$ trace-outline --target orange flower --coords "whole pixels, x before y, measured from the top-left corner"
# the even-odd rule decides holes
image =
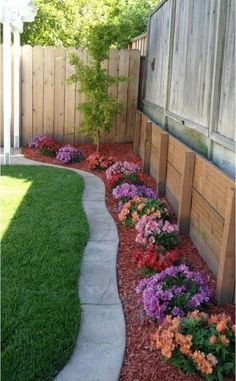
[[[137,222],[139,220],[139,216],[137,212],[132,212],[132,220],[133,222]]]
[[[190,355],[191,352],[190,349],[192,345],[192,335],[184,335],[180,333],[176,333],[175,337],[176,341],[176,342],[179,346],[180,352],[184,353],[182,354]]]
[[[217,325],[216,328],[216,329],[218,332],[222,332],[226,330],[227,328],[227,321],[225,320],[220,321]]]
[[[212,335],[209,340],[210,343],[212,344],[216,344],[217,340],[216,336],[214,335]]]
[[[204,353],[199,351],[195,351],[191,356],[193,360],[196,364],[197,368],[198,369],[203,373],[207,374],[211,374],[213,371],[213,369],[211,364],[207,359],[206,361],[205,355]]]
[[[220,335],[220,340],[223,345],[228,346],[230,342],[230,340],[225,336],[227,335]]]
[[[208,361],[213,365],[211,366],[216,366],[218,362],[217,358],[212,354],[210,352],[208,355],[207,353],[207,357],[206,355]]]
[[[145,206],[145,205],[146,204],[142,203],[138,205],[137,209],[138,211],[142,211]]]
[[[199,370],[203,373],[207,374],[211,374],[213,372],[213,368],[211,363],[209,361],[205,360],[204,360],[199,367]]]
[[[209,321],[211,323],[217,324],[222,321],[228,322],[232,321],[231,320],[230,316],[229,316],[224,313],[220,314],[214,314],[210,316]]]

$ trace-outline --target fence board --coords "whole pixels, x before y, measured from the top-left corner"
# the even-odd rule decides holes
[[[122,112],[117,117],[117,124],[116,141],[119,142],[125,142],[126,131],[127,123],[127,103],[128,95],[127,97],[128,89],[128,81],[124,81],[119,83],[118,88],[118,99],[122,104]],[[123,49],[120,51],[119,64],[119,75],[122,76],[128,77],[129,71],[129,51]]]
[[[222,79],[220,97],[219,119],[218,122],[218,131],[221,135],[225,136],[230,139],[235,139],[235,0],[229,0],[227,3],[227,8],[226,33],[224,47],[224,54],[222,66]]]
[[[47,47],[44,51],[44,121],[43,130],[44,128],[44,133],[53,135],[54,133],[54,48],[52,47]]]
[[[116,49],[111,49],[109,53],[109,65],[108,69],[109,75],[114,76],[118,76],[119,74],[119,51]],[[116,118],[115,116],[113,124],[113,127],[109,133],[107,133],[107,142],[115,142],[116,140],[117,116]],[[108,94],[116,99],[117,99],[118,93],[118,85],[112,85],[108,90]]]
[[[32,89],[33,95],[33,130],[32,135],[35,136],[43,134],[43,68],[44,52],[44,48],[40,46],[35,46],[32,51],[33,55],[33,91]]]
[[[85,137],[81,132],[80,130],[82,126],[83,121],[83,117],[81,113],[76,110],[75,115],[75,143],[84,143],[86,139],[85,138]],[[84,94],[80,92],[80,85],[78,82],[76,85],[76,106],[78,106],[80,104],[85,102],[85,96]],[[78,49],[77,51],[79,55],[81,60],[85,63],[89,62],[88,61],[88,55],[86,50]]]
[[[22,113],[22,145],[26,145],[27,141],[32,138],[32,123],[33,119],[32,112],[33,107],[32,102],[32,47],[28,45],[22,46],[22,60],[21,83],[21,97],[22,103],[21,107]]]
[[[65,62],[66,57],[64,48],[56,48],[54,52],[55,66],[54,64],[55,69],[54,90],[55,91],[54,98],[54,136],[56,140],[62,143],[64,138],[65,110]]]
[[[64,136],[64,140],[68,143],[72,143],[72,145],[75,141],[75,111],[76,103],[75,105],[76,97],[76,84],[70,84],[66,83],[65,88],[65,117]],[[70,58],[71,54],[75,54],[77,49],[73,48],[67,48],[66,53],[66,70],[65,77],[66,75],[66,80],[74,73],[74,69],[72,65],[70,63]]]
[[[140,52],[137,50],[131,50],[129,53],[129,72],[128,93],[127,116],[126,142],[127,141],[133,141],[134,137],[134,131],[135,115],[137,106],[138,98],[139,79],[140,63]]]

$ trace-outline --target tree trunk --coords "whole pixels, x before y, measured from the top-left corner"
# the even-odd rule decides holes
[[[97,131],[97,143],[96,152],[99,152],[100,144],[100,131]]]

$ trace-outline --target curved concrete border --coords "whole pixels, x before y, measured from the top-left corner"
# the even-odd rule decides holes
[[[118,292],[116,274],[116,263],[119,239],[116,226],[114,221],[106,207],[105,200],[105,187],[103,182],[96,176],[90,173],[70,168],[36,162],[31,160],[25,159],[23,155],[17,155],[12,161],[13,164],[30,164],[45,165],[55,167],[62,169],[69,169],[77,173],[83,177],[85,185],[83,196],[83,205],[90,227],[90,238],[86,246],[82,262],[78,291],[81,303],[82,311],[80,330],[75,349],[69,362],[54,380],[56,381],[115,381],[119,380],[124,354],[126,337],[125,322],[121,303]]]

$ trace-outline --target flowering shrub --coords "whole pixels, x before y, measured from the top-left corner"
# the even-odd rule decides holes
[[[206,380],[211,381],[217,380],[224,381],[224,377],[234,372],[234,328],[230,318],[224,314],[212,315],[205,314],[196,310],[189,313],[186,318],[167,316],[162,325],[158,328],[156,333],[152,337],[152,342],[153,346],[161,351],[162,355],[168,359],[174,366],[183,370],[188,374],[192,374],[199,372]]]
[[[144,251],[139,249],[134,251],[133,256],[133,260],[137,265],[138,268],[142,271],[144,275],[151,275],[155,273],[155,272],[159,272],[164,270],[170,267],[178,261],[179,261],[182,255],[180,251],[175,249],[164,253],[158,253],[155,246],[151,246],[149,249]]]
[[[125,174],[123,175],[128,175],[132,173],[138,172],[140,169],[141,168],[137,165],[131,162],[125,161],[116,161],[114,164],[109,167],[106,171],[106,175],[108,180],[111,180],[114,175]]]
[[[151,215],[144,215],[137,223],[135,227],[137,233],[135,241],[143,245],[155,244],[163,246],[166,250],[173,248],[177,244],[178,240],[178,227],[176,224],[172,224],[168,221],[164,221],[163,219],[157,220],[157,217],[155,213]]]
[[[74,161],[80,162],[83,158],[82,152],[77,148],[76,148],[71,145],[66,145],[59,148],[59,149],[56,156],[56,159],[65,164]]]
[[[111,166],[114,162],[113,158],[112,157],[106,158],[98,152],[96,152],[92,154],[87,158],[87,160],[90,169],[94,170],[96,169],[105,170]]]
[[[27,144],[29,148],[38,148],[40,143],[45,140],[50,139],[52,139],[49,136],[45,135],[40,135],[35,137],[29,141],[28,142]]]
[[[41,153],[46,156],[55,157],[59,148],[61,147],[61,145],[57,143],[51,138],[45,138],[47,139],[43,139],[39,144],[39,149],[40,153]]]
[[[142,301],[146,312],[148,316],[156,319],[161,322],[167,314],[171,314],[175,316],[182,316],[189,311],[198,308],[204,303],[208,302],[210,298],[210,292],[205,279],[200,273],[192,271],[185,265],[181,265],[177,266],[172,266],[158,274],[156,274],[149,278],[141,280],[136,288],[137,293],[142,293]]]
[[[160,199],[156,200],[136,196],[131,200],[130,200],[124,204],[119,214],[118,215],[118,219],[127,225],[135,225],[139,221],[142,216],[151,214],[155,219],[168,218],[169,214],[168,210],[165,205]]]
[[[145,186],[146,185],[137,185],[126,183],[122,183],[124,184],[119,185],[115,188],[114,188],[112,192],[113,198],[118,199],[119,199],[123,202],[127,202],[130,199],[134,198],[135,196],[139,196],[146,197],[150,199],[157,199],[158,197],[157,193],[150,188]]]
[[[120,174],[112,176],[113,177],[109,180],[109,184],[111,188],[114,188],[124,183],[132,184],[137,185],[144,185],[145,181],[144,174],[140,173],[131,173],[126,175],[124,174]]]

